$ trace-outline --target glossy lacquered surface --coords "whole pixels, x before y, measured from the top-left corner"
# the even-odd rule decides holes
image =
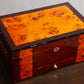
[[[42,8],[28,11],[23,12],[0,17],[1,18],[0,23],[1,36],[0,39],[2,43],[2,45],[0,48],[2,50],[1,53],[3,54],[2,58],[7,68],[8,72],[9,72],[13,82],[16,82],[29,78],[45,72],[69,65],[80,62],[84,61],[84,54],[83,56],[84,44],[83,40],[84,36],[84,28],[83,30],[84,24],[84,20],[82,16],[68,3],[62,3],[64,4],[60,4],[52,6]],[[32,19],[28,25],[27,22],[28,19]],[[32,28],[28,27],[30,24],[30,23]],[[34,15],[29,16],[30,13]],[[4,50],[6,50],[6,52],[4,55]],[[50,22],[48,23],[44,23],[48,21]],[[30,30],[30,33],[28,33],[28,30]],[[63,10],[61,10],[61,8],[62,6]],[[44,15],[42,14],[46,13],[46,15]],[[17,31],[18,27],[20,29]],[[42,27],[43,31],[41,31],[41,29]],[[39,37],[41,39],[36,39]],[[32,25],[33,23],[36,25]],[[44,17],[44,20],[40,20],[43,19]],[[32,27],[35,26],[36,28]],[[25,43],[28,42],[29,40],[29,43]],[[12,34],[13,36],[13,37],[11,36]],[[51,18],[53,17],[54,19]],[[26,35],[25,33],[26,30]],[[30,36],[28,37],[25,36]],[[13,40],[16,39],[15,41]],[[9,19],[10,17],[10,21]],[[52,19],[52,23],[51,21]],[[14,32],[15,30],[15,34]],[[52,9],[54,10],[51,10]],[[29,18],[26,18],[27,17]],[[39,24],[36,24],[37,23]],[[31,37],[33,38],[30,38]]]
[[[7,44],[10,48],[11,51],[17,51],[27,48],[35,47],[36,46],[41,45],[45,42],[48,42],[46,43],[53,41],[53,40],[57,40],[65,38],[66,36],[70,36],[77,35],[83,33],[84,29],[83,31],[84,24],[83,23],[84,20],[82,15],[67,2],[65,3],[63,3],[55,5],[45,7],[31,10],[17,13],[1,16],[0,19],[1,19],[0,22],[1,33],[5,35],[2,36],[6,38],[5,39],[8,44]],[[62,8],[63,10],[60,9]],[[52,19],[52,23],[51,21]],[[38,22],[38,26],[37,24]],[[22,19],[23,18],[25,19]]]
[[[39,74],[52,70],[62,67],[72,64],[84,61],[83,52],[82,50],[84,49],[83,42],[84,41],[80,39],[83,39],[84,35],[78,35],[73,37],[72,37],[61,40],[54,42],[50,43],[40,46],[35,47],[33,48],[22,50],[18,52],[15,52],[18,58],[14,58],[13,56],[13,67],[14,75],[16,75],[12,77],[14,77],[14,82],[16,82],[16,81],[25,79]],[[16,55],[13,52],[14,56]],[[17,72],[16,69],[16,65],[17,67]],[[79,49],[80,47],[80,51]],[[18,63],[19,61],[19,65]],[[17,76],[17,80],[16,78]],[[83,54],[80,54],[81,53]]]
[[[24,14],[13,16],[14,17],[2,18],[1,20],[10,36],[16,46],[26,43],[32,42],[38,40],[44,39],[54,36],[59,35],[70,32],[80,29],[83,29],[84,25],[80,18],[67,6],[66,5],[62,5],[62,6],[55,7],[47,9],[40,10],[35,12],[32,12]]]

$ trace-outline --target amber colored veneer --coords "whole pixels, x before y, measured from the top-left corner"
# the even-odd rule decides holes
[[[39,11],[26,14],[14,16],[15,17],[10,17],[1,19],[6,28],[8,32],[15,44],[16,45],[18,45],[34,41],[47,38],[50,37],[61,34],[66,33],[80,29],[84,28],[84,23],[78,18],[79,17],[70,10],[72,9],[70,9],[65,5],[63,5],[63,6],[51,8],[49,9],[41,10]]]
[[[13,82],[15,82],[31,77],[48,71],[65,66],[79,62],[84,61],[84,21],[82,16],[68,3],[64,3],[56,6],[45,7],[40,9],[32,10],[14,14],[9,15],[0,17],[0,28],[1,32],[0,37],[0,43],[1,41],[2,45],[0,45],[0,52],[2,55],[3,60],[4,58],[4,62],[7,67],[8,70],[11,75]],[[3,53],[6,52],[5,54]]]
[[[20,51],[20,80],[30,77],[34,76],[33,75],[33,57],[32,52],[33,54],[32,49],[31,47],[30,49],[28,49]]]
[[[79,39],[79,43],[78,47],[77,52],[76,62],[79,62],[84,61],[84,35],[80,35]]]

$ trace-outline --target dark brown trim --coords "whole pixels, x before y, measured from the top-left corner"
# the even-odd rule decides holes
[[[11,58],[12,56],[12,64],[11,62],[12,66],[12,78],[14,83],[20,81],[20,57],[19,59],[20,55],[20,52],[19,51],[17,52],[13,52]],[[14,75],[14,73],[15,73],[15,74]]]
[[[64,3],[57,4],[50,6],[44,7],[31,10],[24,11],[16,13],[6,15],[0,16],[0,19],[4,18],[11,17],[18,15],[27,14],[25,13],[30,13],[38,11],[47,9],[52,8],[59,6],[70,4],[67,2]]]
[[[83,21],[84,21],[84,17],[72,6],[69,2],[64,2],[66,3],[62,3],[49,6],[35,9],[31,10],[24,11],[16,13],[5,15],[0,16],[0,19],[4,18],[11,17],[24,14],[29,13],[30,13],[38,11],[47,9],[56,7],[64,5],[67,5],[79,18]]]
[[[74,8],[71,4],[67,3],[66,5],[72,10],[74,14],[76,14],[84,23],[84,17]]]
[[[0,24],[1,30],[3,33],[4,39],[5,37],[9,45],[9,47],[10,47],[12,51],[17,51],[27,48],[29,48],[34,45],[40,46],[38,45],[43,45],[43,42],[47,42],[47,43],[61,39],[65,38],[67,35],[67,37],[81,34],[82,33],[84,33],[84,29],[82,29],[75,31],[60,35],[55,36],[48,38],[40,40],[35,41],[30,43],[27,43],[17,46],[16,47],[13,41],[8,33],[6,29],[1,21],[2,20],[0,20]],[[84,23],[84,17],[74,8],[67,2],[65,3],[63,3],[55,5],[45,7],[32,10],[21,12],[7,15],[1,16],[0,19],[5,18],[9,17],[13,17],[14,16],[23,14],[28,13],[34,12],[47,9],[56,7],[64,5],[66,5],[79,17]]]
[[[10,49],[11,51],[15,46],[15,45],[13,41],[8,33],[1,20],[0,21],[0,30],[3,37],[6,43]]]

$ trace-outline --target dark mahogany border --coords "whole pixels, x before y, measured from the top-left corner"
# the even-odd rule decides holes
[[[1,19],[0,22],[0,29],[4,39],[7,39],[5,40],[9,47],[11,51],[18,51],[24,49],[29,48],[34,45],[38,45],[36,46],[41,45],[43,45],[43,42],[49,43],[50,42],[62,39],[66,38],[66,35],[68,37],[76,35],[83,34],[84,33],[84,29],[82,29],[75,31],[64,34],[59,35],[44,39],[35,41],[30,43],[26,43],[21,45],[16,46],[8,33],[6,29],[1,21]],[[11,14],[6,15],[2,16],[0,16],[0,19],[5,18],[10,17],[12,17],[18,15],[29,13],[42,10],[51,8],[60,6],[65,5],[69,7],[74,13],[75,14],[84,22],[84,18],[73,6],[72,8],[72,4],[71,6],[68,2],[64,3],[63,3],[55,5],[45,7],[32,10],[22,12]]]

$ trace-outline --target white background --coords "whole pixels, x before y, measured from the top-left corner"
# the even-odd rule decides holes
[[[69,2],[84,16],[84,0],[0,0],[0,16],[3,15],[14,13],[23,11],[37,8],[48,6],[58,4],[58,3]]]

